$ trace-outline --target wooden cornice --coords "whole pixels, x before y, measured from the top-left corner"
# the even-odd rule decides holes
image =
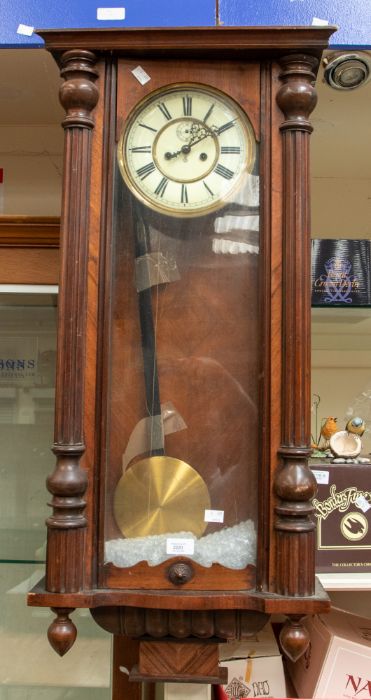
[[[48,217],[16,216],[8,215],[6,216],[0,216],[0,247],[33,248],[58,248],[60,236],[60,217]]]
[[[232,58],[239,54],[244,55],[277,56],[286,52],[309,51],[314,55],[320,56],[323,49],[327,47],[328,39],[337,30],[335,26],[265,27],[235,27],[192,27],[158,28],[93,29],[38,29],[37,33],[43,38],[47,49],[57,54],[68,49],[76,48],[107,52],[113,51],[127,55],[166,56],[176,55],[181,56],[220,56]]]

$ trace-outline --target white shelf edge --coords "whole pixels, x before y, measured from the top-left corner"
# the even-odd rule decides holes
[[[365,573],[350,573],[318,573],[316,574],[323,587],[328,591],[371,591],[371,572]]]
[[[0,284],[0,293],[4,293],[35,294],[58,294],[59,289],[58,285],[47,285],[13,284]]]

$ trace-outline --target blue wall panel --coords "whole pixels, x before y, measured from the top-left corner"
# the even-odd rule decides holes
[[[34,47],[43,43],[37,35],[29,37],[21,34],[16,34],[19,24],[37,28],[87,28],[132,27],[201,26],[215,26],[215,0],[59,0],[0,0],[0,43],[3,47],[22,46]],[[125,20],[115,21],[103,21],[97,20],[97,7],[125,7]]]
[[[314,17],[318,17],[338,26],[340,30],[332,37],[331,42],[334,47],[371,48],[371,0],[218,0],[175,0],[58,0],[0,0],[0,46],[6,47],[19,46],[36,46],[42,43],[38,37],[17,34],[18,24],[42,28],[137,27],[166,26],[214,26],[216,19],[216,5],[219,4],[219,21],[225,25],[311,25]],[[125,7],[126,15],[125,20],[115,21],[97,21],[97,7],[121,7]]]
[[[313,18],[327,20],[329,24],[338,26],[338,30],[330,40],[331,46],[341,48],[348,47],[367,48],[371,47],[371,0],[219,0],[219,19],[226,25],[292,25],[311,25]]]

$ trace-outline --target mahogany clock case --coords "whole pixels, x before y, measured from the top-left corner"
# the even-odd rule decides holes
[[[117,606],[176,611],[246,610],[300,615],[329,608],[327,598],[315,583],[312,505],[315,483],[307,464],[310,448],[309,354],[310,272],[309,223],[309,117],[316,100],[313,86],[320,56],[334,28],[231,28],[65,32],[51,30],[40,33],[62,67],[61,101],[65,108],[66,147],[62,223],[62,258],[55,438],[56,468],[48,482],[54,512],[48,520],[47,579],[29,595],[29,604],[58,608]],[[146,398],[143,358],[143,334],[134,283],[136,219],[132,212],[139,208],[151,233],[150,242],[156,254],[163,251],[156,240],[175,253],[180,279],[165,285],[154,285],[149,292],[152,311],[158,309],[156,356],[161,402],[172,402],[186,423],[186,429],[165,436],[165,453],[190,464],[201,476],[211,497],[210,507],[224,511],[226,528],[248,517],[257,531],[256,560],[239,570],[217,563],[205,568],[187,556],[181,557],[191,574],[176,583],[167,575],[179,556],[152,567],[143,561],[124,567],[105,561],[105,540],[122,538],[113,503],[131,433],[145,415]],[[256,142],[255,168],[248,175],[260,179],[260,208],[250,212],[248,199],[233,195],[225,206],[195,217],[169,216],[139,201],[122,180],[117,161],[117,146],[133,108],[143,99],[168,85],[191,84],[209,87],[229,97],[246,116]],[[240,218],[240,228],[234,228],[239,243],[251,245],[248,254],[215,254],[217,225]],[[259,231],[246,240],[243,223],[252,213],[259,218]],[[139,64],[151,80],[142,85],[132,72]],[[139,450],[128,468],[144,457]],[[210,523],[205,533],[221,527]]]

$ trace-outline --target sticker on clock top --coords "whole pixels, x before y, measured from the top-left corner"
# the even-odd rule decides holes
[[[34,31],[34,27],[32,26],[26,25],[21,23],[21,24],[18,25],[17,32],[19,34],[27,36],[32,36],[32,35]]]
[[[146,84],[151,78],[141,66],[137,66],[136,68],[131,71],[134,76],[140,83],[142,85]]]
[[[316,17],[313,17],[312,20],[312,26],[328,26],[329,24],[329,20]]]
[[[124,20],[125,18],[126,12],[124,7],[97,7],[97,20],[105,21],[106,20]]]
[[[176,555],[194,555],[194,540],[189,538],[167,538],[166,543],[166,553]]]

